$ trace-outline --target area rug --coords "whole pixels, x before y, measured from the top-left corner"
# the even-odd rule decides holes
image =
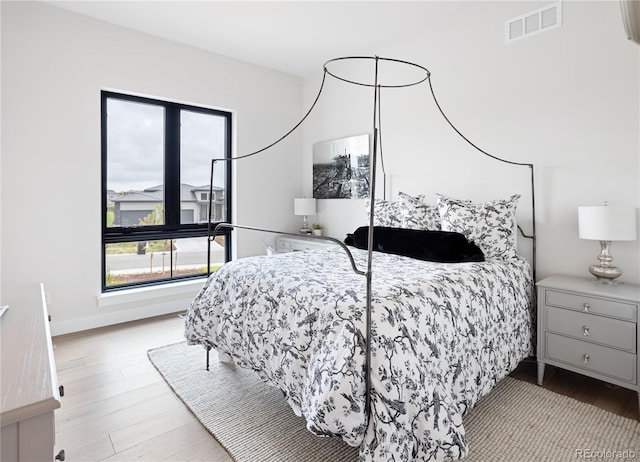
[[[151,361],[175,393],[226,450],[236,462],[355,462],[359,452],[337,439],[316,437],[307,431],[303,419],[296,416],[285,402],[281,392],[261,382],[254,372],[217,361],[216,353],[212,352],[210,372],[205,370],[205,353],[202,347],[178,343],[151,350],[147,353]],[[469,455],[465,460],[470,462],[531,461],[572,461],[584,459],[617,460],[640,460],[640,425],[636,422],[525,382],[507,377],[464,418],[470,448]]]

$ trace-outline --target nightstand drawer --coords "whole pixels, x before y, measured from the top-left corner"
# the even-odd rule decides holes
[[[278,238],[277,240],[276,238],[276,251],[280,253],[293,251],[292,246],[292,240],[290,239],[282,239]]]
[[[547,307],[547,330],[557,333],[574,337],[581,340],[598,343],[634,353],[636,349],[636,323],[615,319],[563,309],[551,307]]]
[[[319,249],[327,248],[333,246],[338,246],[333,242],[326,239],[318,239],[311,238],[305,239],[303,238],[287,237],[280,236],[276,238],[276,251],[279,253],[283,253],[297,251],[301,251]]]
[[[637,305],[611,300],[589,297],[581,295],[555,291],[551,290],[547,290],[545,303],[548,305],[571,309],[572,310],[619,318],[628,321],[636,321],[636,315]]]
[[[546,357],[582,369],[606,375],[630,383],[636,384],[636,364],[637,358],[634,354],[582,341],[553,334],[546,333]]]

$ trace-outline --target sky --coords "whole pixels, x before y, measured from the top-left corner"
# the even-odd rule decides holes
[[[361,155],[369,155],[369,134],[363,134],[349,137],[337,140],[326,141],[313,144],[313,164],[325,164],[332,163],[337,156],[349,154],[352,155],[351,162],[354,167],[357,167],[357,157]]]
[[[108,99],[107,113],[108,117],[107,136],[107,188],[116,192],[143,189],[163,184],[164,108],[152,105],[114,99]],[[196,186],[209,185],[210,167],[211,158],[224,158],[225,122],[224,117],[187,111],[181,111],[181,182]],[[224,165],[217,164],[214,179],[214,186],[224,186]]]

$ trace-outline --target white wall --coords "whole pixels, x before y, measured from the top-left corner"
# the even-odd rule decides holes
[[[197,287],[189,286],[167,292],[148,290],[127,296],[96,299],[100,293],[100,89],[107,88],[233,110],[237,116],[237,149],[240,154],[262,147],[290,128],[316,97],[322,71],[303,80],[70,13],[47,5],[28,2],[1,2],[2,70],[0,205],[0,287],[44,282],[48,291],[54,335],[185,308]],[[368,53],[408,60],[428,67],[438,99],[453,122],[474,142],[495,155],[535,164],[539,277],[553,273],[586,274],[586,266],[595,262],[598,244],[577,239],[577,206],[610,202],[640,207],[639,47],[624,38],[617,2],[565,2],[563,27],[506,46],[503,40],[504,21],[549,2],[415,2],[412,6],[425,24]],[[383,91],[383,143],[390,191],[425,192],[431,201],[436,191],[483,201],[522,191],[522,218],[527,229],[527,170],[514,174],[481,159],[444,124],[425,88]],[[295,230],[299,220],[291,214],[291,198],[311,191],[311,147],[314,142],[371,131],[371,91],[330,80],[317,107],[303,128],[268,156],[238,167],[238,183],[252,185],[236,191],[237,222]],[[323,223],[329,235],[341,238],[364,222],[364,201],[322,200],[312,221]],[[638,241],[613,243],[614,261],[626,271],[621,280],[640,282],[640,252]],[[263,247],[259,236],[243,233],[238,256],[260,253]],[[346,45],[343,56],[354,52]]]
[[[302,83],[301,79],[95,20],[40,3],[24,2],[2,2],[2,89],[1,256],[2,287],[44,282],[48,295],[53,335],[186,308],[198,285],[167,292],[146,290],[134,297],[110,297],[97,303],[101,288],[100,213],[100,89],[107,88],[235,111],[236,117],[236,148],[240,154],[263,147],[291,128],[301,116]],[[292,215],[292,198],[301,193],[300,133],[295,134],[265,156],[257,156],[252,162],[237,166],[236,214],[238,222],[280,229],[295,229],[298,219]],[[246,256],[264,251],[260,236],[245,233],[238,241],[238,256]]]
[[[2,239],[2,167],[2,112],[0,109],[0,244]],[[2,9],[0,6],[0,51],[2,47]],[[0,58],[0,103],[2,100],[2,63]],[[2,279],[2,253],[0,248],[0,282]],[[0,283],[0,302],[2,299],[2,286]]]
[[[639,46],[625,39],[618,2],[587,2],[565,1],[562,27],[506,45],[504,38],[504,21],[548,4],[550,2],[423,2],[416,5],[416,13],[424,17],[424,28],[410,30],[395,40],[369,52],[374,55],[411,61],[429,68],[436,97],[451,120],[473,143],[498,156],[535,165],[539,279],[553,273],[588,275],[587,267],[596,262],[599,243],[578,239],[577,207],[581,205],[622,204],[640,208],[640,185]],[[436,191],[467,199],[486,200],[521,192],[521,217],[527,231],[532,227],[529,216],[528,171],[508,170],[489,161],[480,160],[476,151],[460,139],[438,114],[426,84],[416,88],[382,91],[383,150],[392,198],[401,190],[411,193],[425,193],[432,203]],[[312,143],[372,131],[372,90],[329,79],[311,125],[306,125],[303,138],[305,158],[303,175],[304,193],[311,194]],[[315,221],[323,224],[328,234],[340,238],[364,223],[364,200],[320,200]],[[615,242],[612,247],[615,263],[624,270],[623,281],[640,283],[640,250],[637,242]],[[322,71],[305,79],[303,100],[309,105],[318,91]]]

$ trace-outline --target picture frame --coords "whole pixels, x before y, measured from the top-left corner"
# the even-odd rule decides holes
[[[313,144],[313,197],[317,199],[364,199],[368,197],[369,193],[370,138],[368,133],[338,139],[320,142]]]

